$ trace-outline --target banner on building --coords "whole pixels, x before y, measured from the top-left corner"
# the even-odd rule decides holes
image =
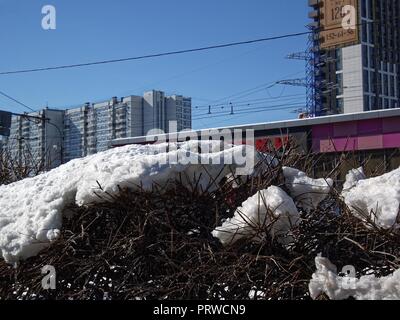
[[[320,35],[321,49],[330,49],[347,45],[359,42],[359,19],[358,0],[321,0],[320,15],[321,33]]]
[[[12,115],[10,112],[2,111],[0,109],[0,135],[5,136],[9,136],[10,132],[11,120]]]

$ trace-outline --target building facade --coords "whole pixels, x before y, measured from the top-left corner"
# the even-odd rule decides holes
[[[177,121],[177,131],[179,131],[191,129],[192,125],[192,113],[191,104],[192,106],[191,98],[184,97],[180,95],[174,95],[167,98],[167,108],[168,112],[167,115],[168,121]]]
[[[161,91],[150,91],[141,96],[130,96],[119,99],[115,97],[109,100],[97,103],[87,103],[82,106],[65,110],[52,110],[47,108],[35,113],[12,117],[9,137],[1,140],[12,157],[23,164],[30,158],[32,165],[53,168],[65,162],[107,150],[112,140],[130,137],[143,136],[155,130],[160,130],[164,133],[191,128],[191,98],[175,95],[170,97]],[[170,122],[177,123],[170,126]]]
[[[190,129],[192,124],[191,121],[191,98],[176,95],[168,97],[161,91],[151,91],[145,93],[143,97],[139,96],[130,96],[119,99],[115,97],[108,101],[93,104],[87,103],[82,107],[66,110],[64,117],[64,157],[65,161],[97,153],[108,149],[111,140],[132,137],[143,136],[155,130],[160,130],[164,133],[177,130]],[[170,122],[176,122],[177,126],[170,127]]]
[[[322,106],[320,115],[343,113],[350,113],[395,108],[400,107],[400,0],[309,0],[309,5],[313,8],[308,17],[313,19],[312,25],[320,31],[317,37],[317,45],[312,49],[317,50],[319,68],[316,73],[318,93]],[[333,28],[329,34],[329,21],[330,15],[337,15],[338,20],[344,18],[343,10],[346,5],[354,6],[356,19],[355,29],[351,38],[343,36],[343,32],[340,28]],[[334,39],[342,36],[342,41],[335,41]]]

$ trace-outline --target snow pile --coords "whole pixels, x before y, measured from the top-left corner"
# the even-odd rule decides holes
[[[51,171],[44,174],[8,185],[0,186],[0,255],[6,262],[15,263],[21,259],[25,259],[35,255],[59,237],[62,223],[62,212],[66,206],[75,203],[80,206],[101,201],[100,195],[107,198],[107,194],[117,195],[122,188],[151,190],[155,184],[163,186],[172,180],[179,179],[190,189],[197,187],[201,190],[210,190],[218,188],[218,183],[230,172],[248,165],[254,155],[254,148],[245,146],[225,146],[224,150],[220,151],[220,142],[205,142],[193,141],[181,144],[133,145],[114,149],[81,159],[74,160]]]
[[[362,175],[356,175],[351,171],[348,176],[347,187],[342,194],[345,202],[352,211],[355,216],[365,220],[365,217],[369,217],[376,225],[386,229],[395,228],[399,228],[398,220],[400,204],[400,169],[391,172],[375,178],[358,180]],[[354,186],[349,189],[352,184]]]
[[[309,177],[303,172],[294,168],[284,167],[283,172],[285,179],[285,184],[289,190],[290,194],[295,200],[299,207],[303,208],[304,210],[309,211],[317,208],[320,203],[327,197],[330,192],[333,185],[333,180],[329,178],[327,179],[313,179]]]
[[[387,277],[378,278],[373,275],[362,276],[360,279],[347,277],[342,277],[338,276],[336,266],[331,263],[327,258],[317,257],[315,260],[317,271],[313,274],[312,279],[309,284],[309,289],[311,297],[315,299],[324,292],[331,300],[343,300],[352,297],[358,300],[400,300],[400,270],[398,270],[391,275]]]
[[[223,245],[231,244],[242,238],[249,238],[256,237],[258,232],[263,225],[270,229],[270,233],[272,237],[287,235],[291,228],[299,223],[299,213],[292,199],[279,187],[272,186],[267,189],[260,191],[245,201],[235,212],[234,217],[224,222],[222,226],[213,231],[213,236],[219,239]]]
[[[344,184],[343,187],[342,195],[347,194],[350,190],[356,186],[359,181],[367,179],[366,178],[363,168],[361,167],[359,168],[350,170],[348,174],[346,175],[346,179]]]

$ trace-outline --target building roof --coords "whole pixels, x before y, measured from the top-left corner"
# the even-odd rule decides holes
[[[224,127],[205,129],[188,131],[188,136],[190,133],[199,135],[203,132],[211,130],[236,129],[246,130],[247,129],[252,129],[256,131],[281,130],[305,127],[316,125],[333,123],[348,122],[362,120],[366,120],[378,118],[387,118],[400,116],[400,108],[396,109],[381,110],[358,113],[345,114],[326,116],[314,118],[300,119],[289,120],[273,122],[259,123],[250,124],[235,126]],[[113,147],[130,144],[142,143],[148,141],[156,141],[158,136],[151,136],[134,137],[111,140],[111,146]],[[170,133],[166,135],[172,135],[175,133]]]

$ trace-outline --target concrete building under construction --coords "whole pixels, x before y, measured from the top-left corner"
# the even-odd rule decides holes
[[[400,107],[400,1],[396,0],[309,0],[308,4],[312,9],[308,16],[312,21],[309,26],[314,32],[313,39],[310,49],[312,58],[315,110],[313,110],[316,116],[343,113],[351,113]],[[349,28],[343,28],[345,24],[349,24]],[[353,20],[350,15],[354,15]]]

